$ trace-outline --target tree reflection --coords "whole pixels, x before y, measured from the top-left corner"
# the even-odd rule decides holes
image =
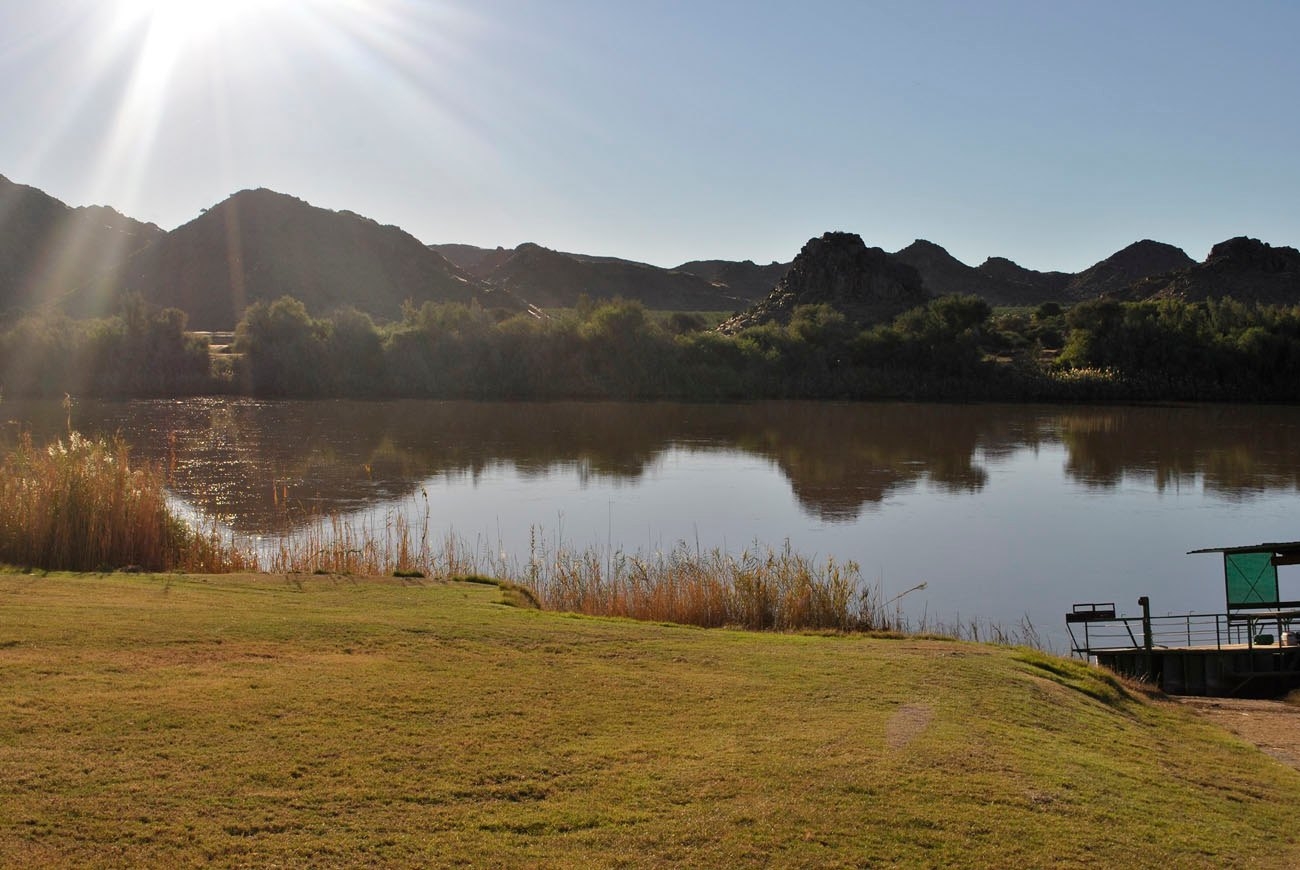
[[[413,494],[430,478],[478,478],[502,465],[527,478],[575,472],[581,485],[600,478],[636,482],[669,450],[738,452],[766,459],[780,469],[805,512],[829,522],[851,522],[870,506],[923,485],[956,494],[981,492],[989,483],[989,466],[1046,444],[1064,444],[1067,476],[1091,488],[1112,488],[1136,474],[1161,488],[1203,484],[1209,492],[1231,499],[1300,485],[1300,464],[1294,447],[1300,415],[1292,408],[1228,406],[1101,408],[883,403],[768,402],[730,405],[665,403],[265,402],[248,399],[199,399],[180,402],[78,403],[72,423],[88,433],[121,433],[139,454],[168,466],[176,493],[200,510],[246,532],[289,527],[311,513],[345,512]],[[57,403],[5,403],[6,414],[40,437],[60,434],[68,420]]]
[[[1300,484],[1300,454],[1297,450],[1300,417],[1294,408],[1271,406],[1214,406],[1148,407],[1093,409],[1063,413],[1060,418],[1061,437],[1068,449],[1067,474],[1092,488],[1115,488],[1128,476],[1149,479],[1158,491],[1203,483],[1205,490],[1220,497],[1234,500],[1269,491],[1297,489]]]

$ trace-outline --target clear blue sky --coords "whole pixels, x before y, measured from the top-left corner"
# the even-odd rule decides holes
[[[1275,244],[1300,245],[1300,2],[930,2],[695,0],[0,0],[0,173],[77,205],[102,203],[170,230],[239,189],[262,186],[401,226],[424,241],[510,246],[523,241],[668,265],[703,257],[789,260],[809,237],[830,229],[851,230],[889,251],[926,237],[972,265],[999,254],[1034,268],[1080,270],[1140,237],[1167,241],[1202,259],[1213,242],[1245,233]]]

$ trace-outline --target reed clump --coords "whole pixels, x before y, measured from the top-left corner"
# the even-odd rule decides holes
[[[131,567],[152,571],[185,570],[216,572],[249,569],[248,557],[217,536],[195,532],[169,510],[162,474],[148,463],[132,463],[127,445],[120,439],[89,439],[72,430],[66,437],[39,448],[25,432],[0,461],[0,562],[50,570],[99,571]]]
[[[881,601],[877,587],[863,583],[857,563],[829,558],[821,562],[792,551],[788,545],[781,549],[754,547],[736,556],[719,550],[697,551],[681,545],[665,553],[648,556],[617,551],[603,557],[597,552],[559,549],[553,553],[534,553],[525,572],[510,579],[531,590],[544,609],[712,627],[730,627],[779,631],[815,629],[845,631],[891,630],[897,627]]]

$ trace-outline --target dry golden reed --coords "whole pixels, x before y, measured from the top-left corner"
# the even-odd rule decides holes
[[[211,536],[194,532],[170,512],[160,473],[147,463],[133,464],[126,444],[119,439],[88,439],[71,430],[67,437],[40,448],[24,433],[0,464],[0,561],[14,565],[52,570],[99,571],[133,567],[148,571],[181,570],[216,572],[247,569],[247,563],[236,550]]]
[[[603,557],[594,550],[533,553],[526,573],[509,578],[532,591],[545,609],[715,627],[732,626],[760,630],[832,629],[841,631],[890,629],[895,626],[882,605],[877,587],[862,583],[858,564],[828,559],[821,563],[791,550],[756,547],[737,556],[717,550],[699,551],[683,546],[648,557],[615,551]]]

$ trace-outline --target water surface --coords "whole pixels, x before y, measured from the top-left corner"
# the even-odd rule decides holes
[[[297,527],[312,512],[338,512],[380,525],[401,513],[436,535],[455,534],[485,555],[523,560],[537,544],[655,552],[678,544],[737,551],[756,543],[859,562],[865,578],[893,595],[925,582],[897,603],[914,620],[1019,622],[1025,616],[1062,647],[1062,615],[1074,601],[1112,601],[1134,614],[1138,595],[1150,595],[1157,614],[1222,607],[1221,567],[1214,557],[1182,555],[1192,548],[1300,539],[1300,408],[1251,406],[1093,407],[785,402],[722,405],[659,403],[276,402],[243,399],[73,404],[70,424],[88,433],[120,433],[143,455],[168,465],[175,494],[187,508],[254,536]],[[7,402],[1,407],[11,435],[22,427],[43,438],[66,430],[69,415],[56,403]]]

